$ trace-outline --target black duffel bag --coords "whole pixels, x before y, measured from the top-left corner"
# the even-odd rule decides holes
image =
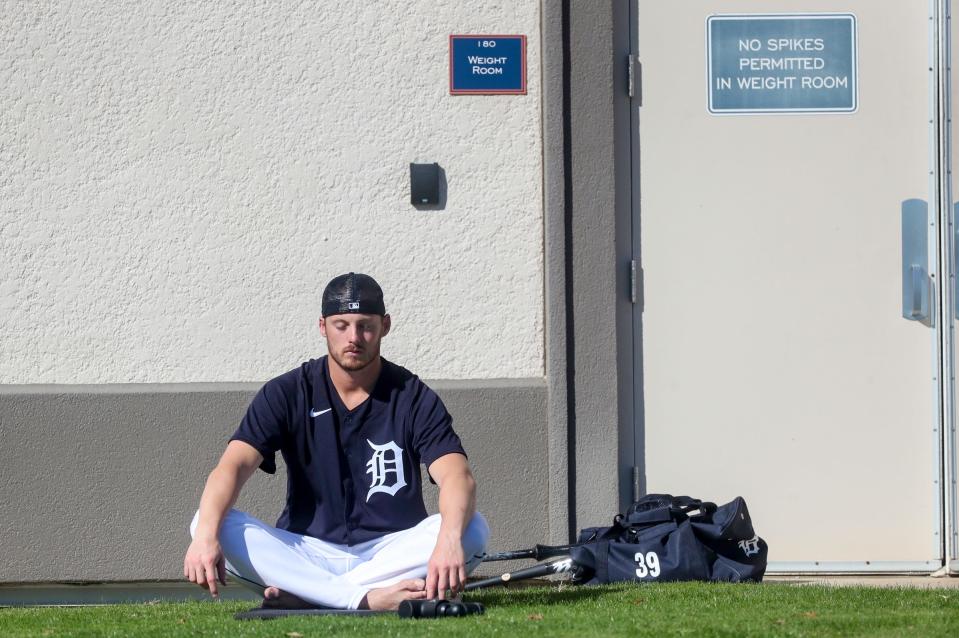
[[[632,505],[624,515],[617,515],[611,527],[588,528],[581,531],[577,545],[571,548],[570,555],[580,568],[577,582],[584,584],[699,580],[732,582],[761,581],[766,570],[768,549],[766,542],[755,533],[745,502],[741,496],[721,506],[684,496],[653,494],[644,497]]]

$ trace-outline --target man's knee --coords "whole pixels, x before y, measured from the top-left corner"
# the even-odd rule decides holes
[[[489,535],[489,527],[485,518],[481,513],[476,511],[467,526],[468,533],[474,534],[477,538],[481,538],[484,544],[488,541]]]
[[[467,555],[467,560],[474,555],[481,555],[485,552],[490,534],[488,524],[484,516],[477,510],[468,523],[462,537],[462,544],[464,551]],[[435,538],[441,528],[441,514],[435,514],[426,518],[417,525],[418,533],[427,533]]]
[[[221,524],[221,529],[229,523],[234,522],[246,515],[242,512],[235,509],[230,509],[226,514]],[[196,529],[198,525],[200,512],[197,510],[193,518],[189,528],[191,537],[195,537]]]
[[[484,553],[487,546],[490,532],[488,524],[485,518],[481,513],[477,511],[470,520],[463,536],[463,541],[464,549],[467,553],[474,554],[480,554]]]

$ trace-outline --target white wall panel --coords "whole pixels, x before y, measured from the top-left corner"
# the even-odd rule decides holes
[[[539,66],[539,3],[532,0],[505,2],[362,1],[291,4],[179,0],[166,3],[5,3],[0,22],[0,383],[81,383],[243,381],[265,379],[325,350],[315,325],[322,286],[331,276],[350,270],[369,272],[381,282],[396,325],[383,353],[428,378],[526,377],[543,375],[542,183]],[[448,35],[452,33],[515,33],[529,36],[528,96],[451,97],[448,93]],[[439,161],[449,179],[446,210],[418,211],[409,206],[408,164]]]

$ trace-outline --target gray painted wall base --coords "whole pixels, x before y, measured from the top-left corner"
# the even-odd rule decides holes
[[[0,566],[0,583],[176,580],[182,577],[182,560],[189,541],[188,527],[206,479],[260,384],[203,385],[170,387],[160,385],[86,386],[9,386],[0,388],[0,544],[5,549]],[[531,546],[548,538],[546,387],[542,379],[429,382],[446,404],[467,450],[479,484],[478,505],[491,524],[491,551]],[[282,509],[286,486],[284,469],[272,477],[258,471],[242,493],[236,506],[272,524]],[[436,488],[427,483],[426,502],[435,512]]]

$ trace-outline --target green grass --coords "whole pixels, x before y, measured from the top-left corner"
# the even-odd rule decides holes
[[[564,586],[477,592],[467,598],[487,605],[486,616],[429,620],[403,620],[392,616],[287,618],[268,621],[234,621],[232,614],[252,607],[249,602],[161,603],[62,608],[0,608],[0,635],[7,637],[38,636],[267,636],[282,638],[349,635],[382,638],[390,636],[610,636],[959,636],[959,589],[892,589],[810,586],[783,584],[743,585],[675,583],[646,585],[622,585],[592,588]]]

